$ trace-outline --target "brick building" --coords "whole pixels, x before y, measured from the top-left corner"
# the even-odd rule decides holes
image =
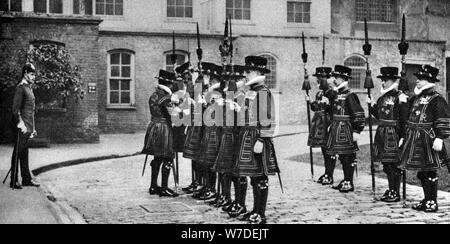
[[[310,74],[322,63],[322,36],[326,38],[326,52],[325,65],[331,66],[344,63],[354,69],[355,78],[351,82],[351,86],[363,97],[365,92],[362,87],[365,71],[365,58],[362,51],[363,37],[363,19],[368,17],[370,42],[373,46],[372,54],[369,58],[375,78],[381,66],[388,65],[400,66],[400,56],[397,48],[401,30],[401,12],[407,15],[407,38],[410,48],[407,58],[409,76],[421,64],[431,64],[441,69],[440,80],[445,81],[445,68],[448,63],[450,30],[449,25],[450,4],[444,0],[416,1],[412,0],[183,0],[6,0],[9,4],[2,4],[0,10],[8,9],[19,13],[2,13],[2,20],[8,18],[13,22],[29,23],[32,28],[36,19],[55,25],[55,29],[50,29],[37,38],[65,43],[79,63],[85,66],[85,84],[96,85],[96,90],[72,110],[77,122],[71,126],[82,130],[83,122],[97,124],[101,132],[132,132],[144,130],[149,119],[148,98],[158,82],[153,78],[159,69],[171,69],[169,54],[172,48],[172,31],[176,33],[176,46],[179,64],[186,61],[190,53],[193,62],[198,62],[194,51],[197,47],[196,34],[196,22],[200,25],[205,61],[220,62],[218,46],[221,44],[226,14],[232,18],[235,53],[234,63],[242,63],[246,55],[263,55],[268,58],[272,72],[268,78],[270,86],[278,98],[280,122],[284,124],[306,123],[304,95],[301,89],[304,73],[300,56],[302,52],[300,36],[304,31],[309,59],[306,67]],[[25,38],[21,39],[24,45],[34,38],[24,34]],[[444,93],[448,86],[443,81],[438,88]],[[1,46],[15,41],[2,39]],[[2,28],[14,28],[13,24],[2,24]],[[15,33],[12,39],[18,40],[21,33]],[[380,86],[376,81],[375,96]]]

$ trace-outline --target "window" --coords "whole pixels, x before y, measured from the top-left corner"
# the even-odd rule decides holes
[[[226,0],[226,15],[232,19],[243,20],[250,20],[251,18],[251,11],[250,13],[251,5],[250,0]]]
[[[188,18],[192,18],[193,16],[193,5],[192,0],[167,0],[167,17]]]
[[[363,21],[366,17],[368,22],[394,22],[395,16],[394,18],[395,5],[394,7],[395,0],[356,0],[356,15],[357,21]]]
[[[123,15],[123,0],[96,0],[96,14],[99,15]]]
[[[311,5],[311,2],[310,2],[309,2],[287,1],[287,22],[290,23],[310,23],[310,17],[311,13],[310,9]]]
[[[92,0],[73,0],[73,14],[79,14],[92,15],[92,10],[93,10],[92,6],[93,6]]]
[[[22,10],[22,0],[3,0],[1,1],[0,2],[0,11],[4,11],[9,12],[7,11],[21,12]]]
[[[350,67],[352,70],[352,75],[351,73],[352,78],[353,79],[349,80],[349,84],[350,88],[358,89],[362,89],[364,88],[364,84],[366,69],[366,62],[364,58],[358,55],[355,55],[348,58],[344,61],[344,65]]]
[[[108,105],[131,107],[134,103],[134,53],[130,51],[122,50],[111,51],[108,55]]]
[[[172,61],[171,59],[172,51],[165,53],[165,69],[168,71],[174,72]],[[178,51],[176,53],[177,58],[176,63],[177,67],[178,66],[188,61],[188,57],[187,53]]]
[[[277,87],[277,63],[276,59],[272,56],[268,55],[260,55],[260,56],[265,58],[268,60],[267,67],[271,72],[268,74],[266,74],[266,83],[269,89],[276,89]]]
[[[63,12],[63,0],[33,0],[34,12],[39,13],[51,13],[62,14]]]

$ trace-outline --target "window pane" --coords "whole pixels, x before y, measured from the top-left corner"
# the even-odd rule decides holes
[[[302,21],[302,15],[300,13],[296,13],[295,16],[295,22],[297,23],[301,23]]]
[[[310,14],[308,13],[306,14],[304,14],[303,23],[310,23]]]
[[[45,13],[47,12],[46,1],[47,0],[33,0],[34,8],[34,12],[39,13]]]
[[[130,77],[130,67],[128,66],[123,66],[122,69],[122,77]]]
[[[49,0],[50,6],[49,6],[50,8],[49,9],[50,13],[63,13],[63,5],[62,0]]]
[[[106,7],[106,15],[114,15],[114,4],[108,4],[107,2]]]
[[[233,14],[233,10],[231,9],[227,9],[226,11],[226,15],[233,19],[235,19]]]
[[[119,90],[119,80],[110,80],[110,90],[117,91]]]
[[[243,3],[243,7],[246,8],[250,9],[250,0],[244,0]]]
[[[113,104],[118,104],[119,102],[119,92],[110,92],[110,103]]]
[[[178,7],[177,5],[176,10],[175,16],[178,17],[184,17],[184,8],[182,7]]]
[[[233,0],[226,0],[226,7],[228,8],[232,8],[233,6]]]
[[[84,4],[85,12],[86,15],[92,15],[93,13],[93,7],[92,0],[84,0]]]
[[[167,9],[167,17],[175,17],[175,7],[172,7],[168,6]]]
[[[168,6],[173,5],[175,5],[175,0],[167,0],[167,4]]]
[[[185,11],[185,17],[192,18],[193,16],[193,11],[192,7],[187,7]]]
[[[289,12],[293,12],[294,10],[294,3],[290,2],[288,2],[287,5],[287,11]]]
[[[8,11],[8,2],[6,0],[2,0],[1,2],[0,0],[0,11]]]
[[[237,8],[242,8],[243,4],[242,5],[242,0],[234,0],[234,7]]]
[[[115,53],[110,55],[111,57],[110,63],[113,64],[120,64],[120,53]]]
[[[73,0],[73,14],[80,14],[80,0]]]
[[[122,88],[119,90],[124,91],[130,91],[130,81],[128,80],[123,80],[121,82],[121,86],[120,88]]]
[[[121,92],[121,104],[129,104],[130,102],[130,92]]]
[[[242,10],[238,9],[240,10],[237,9],[234,11],[235,19],[242,19]]]
[[[184,4],[184,0],[176,0],[176,5],[179,6],[183,6]]]
[[[115,15],[123,15],[123,5],[121,4],[116,4],[115,7]]]
[[[288,13],[287,16],[287,21],[290,22],[295,22],[294,14],[292,13]]]
[[[111,66],[111,77],[120,77],[120,66]]]
[[[11,0],[11,9],[9,10],[14,11],[21,12],[22,10],[22,0]]]
[[[310,12],[310,3],[304,3],[302,4],[303,6],[303,12]]]
[[[192,7],[192,0],[185,0],[185,5],[189,7]]]
[[[122,54],[122,64],[130,64],[131,62],[131,55],[127,54],[123,53],[125,54]]]
[[[243,13],[243,19],[250,20],[251,16],[250,15],[250,10],[244,10]]]
[[[104,15],[105,13],[105,5],[103,3],[99,3],[97,0],[96,7],[96,14],[99,15]]]

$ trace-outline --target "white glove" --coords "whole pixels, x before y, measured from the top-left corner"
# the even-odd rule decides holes
[[[27,133],[27,129],[23,121],[24,120],[20,120],[17,126],[23,134]]]
[[[353,140],[354,142],[358,142],[359,140],[359,138],[360,134],[354,132],[353,135]]]
[[[408,96],[406,94],[402,93],[399,95],[399,102],[402,103],[407,103],[408,99]]]
[[[216,100],[218,106],[223,106],[224,104],[224,99],[222,98],[220,98]]]
[[[37,136],[37,134],[36,130],[33,130],[33,132],[30,136],[30,140],[31,139]]]
[[[191,109],[187,109],[183,110],[184,115],[188,115],[186,116],[190,115],[191,111]]]
[[[176,116],[182,112],[182,108],[181,110],[179,107],[175,107],[172,112],[172,115]]]
[[[398,147],[401,147],[402,146],[404,142],[404,138],[402,138],[399,140]]]
[[[258,154],[262,153],[263,149],[263,143],[261,141],[257,140],[254,146],[254,150],[253,148],[254,153]]]
[[[172,94],[171,97],[171,102],[174,103],[179,103],[179,98],[176,94]]]
[[[370,104],[372,106],[373,101],[368,95],[366,99],[367,104]]]
[[[443,140],[439,138],[436,138],[434,141],[433,145],[433,149],[438,152],[442,151],[443,145]]]
[[[305,99],[308,103],[309,102],[311,101],[310,97],[311,96],[307,95],[306,94]]]

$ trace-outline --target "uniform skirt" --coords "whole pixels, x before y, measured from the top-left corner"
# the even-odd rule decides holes
[[[235,159],[235,152],[237,137],[236,131],[234,127],[224,127],[222,130],[221,140],[220,145],[215,163],[213,169],[213,171],[220,173],[232,173]]]
[[[173,159],[174,158],[173,143],[173,132],[169,122],[164,119],[152,119],[147,128],[145,137],[144,146],[142,152],[144,154]]]
[[[308,146],[313,147],[323,147],[326,145],[328,132],[327,130],[329,125],[329,119],[325,111],[318,111],[314,113],[314,116],[311,122],[311,128],[310,133],[308,139]]]
[[[399,141],[397,127],[397,121],[386,121],[380,120],[380,123],[377,129],[375,136],[373,148],[374,156],[374,161],[383,163],[387,163],[395,166],[399,166],[400,162],[400,157],[398,142]]]
[[[350,116],[341,116],[335,115],[331,125],[329,135],[326,146],[326,152],[328,155],[345,154],[351,154],[359,150],[357,143],[353,141],[353,131],[350,119]]]
[[[440,153],[435,151],[432,147],[435,138],[435,134],[433,128],[432,129],[433,123],[414,123],[408,122],[407,127],[405,143],[401,152],[401,163],[403,167],[409,170],[413,170],[428,171],[435,170],[440,168],[442,160],[441,159]]]
[[[202,126],[192,126],[187,128],[187,133],[183,151],[183,157],[186,158],[193,160],[197,160],[199,157],[201,141],[202,140],[203,128]]]
[[[173,143],[174,151],[177,152],[183,152],[184,148],[184,145],[186,140],[186,136],[185,132],[186,128],[185,126],[179,126],[177,127],[173,127]]]
[[[200,163],[207,167],[213,167],[217,157],[219,151],[221,136],[221,127],[213,126],[205,126],[200,146],[200,152],[197,159]]]
[[[266,175],[273,175],[280,172],[275,152],[275,150],[272,138],[260,138],[263,144],[263,152],[260,154],[254,154],[253,149],[255,144],[258,139],[259,134],[259,130],[254,127],[243,127],[239,133],[237,145],[237,153],[234,167],[233,171],[236,176],[247,176],[254,177]]]

